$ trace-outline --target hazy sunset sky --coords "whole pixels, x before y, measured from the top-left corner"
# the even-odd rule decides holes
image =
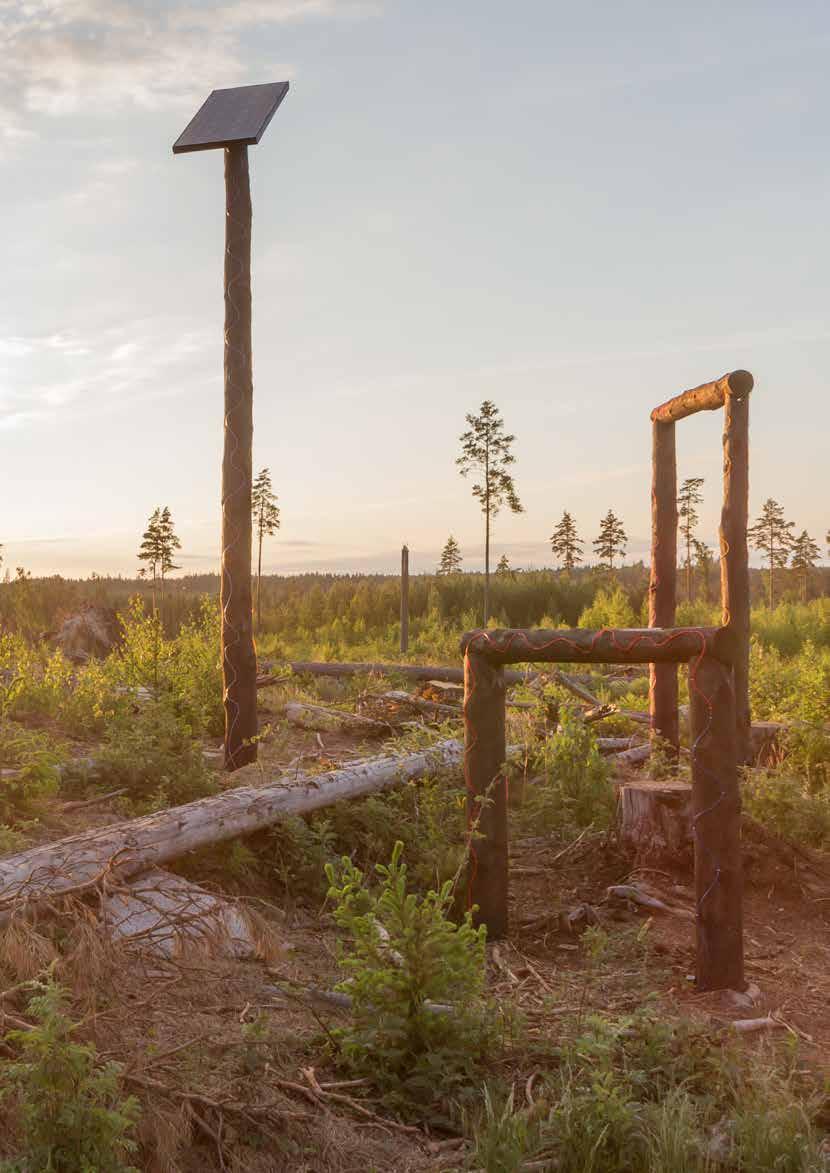
[[[212,88],[287,79],[292,89],[251,158],[254,213],[255,468],[271,467],[284,527],[266,548],[266,570],[391,568],[405,539],[414,571],[430,569],[451,531],[472,569],[482,551],[481,513],[454,465],[465,414],[492,397],[517,437],[515,476],[526,513],[497,519],[493,547],[519,565],[550,563],[547,535],[567,507],[589,542],[609,505],[622,516],[630,537],[629,557],[645,554],[649,529],[650,407],[673,394],[740,366],[753,370],[751,511],[770,495],[821,543],[830,523],[830,141],[830,7],[825,2],[626,0],[578,5],[557,0],[164,0],[0,0],[0,211],[3,226],[0,307],[0,531],[7,564],[40,573],[135,572],[139,537],[155,505],[169,504],[181,537],[185,571],[217,567],[222,411],[222,268],[224,204],[221,151],[173,157],[171,145]],[[702,536],[714,542],[720,498],[720,415],[706,414],[679,426],[679,474],[706,477]]]

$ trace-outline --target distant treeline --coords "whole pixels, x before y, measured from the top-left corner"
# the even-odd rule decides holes
[[[325,630],[335,622],[368,633],[383,633],[399,621],[399,578],[391,574],[312,574],[262,577],[262,632],[293,640],[299,634]],[[551,623],[576,625],[584,611],[593,604],[599,592],[617,593],[637,622],[646,622],[649,569],[641,562],[608,572],[586,567],[567,572],[548,570],[508,571],[491,576],[491,614],[501,623],[519,628]],[[131,597],[140,596],[151,607],[151,590],[146,580],[95,576],[81,580],[59,577],[34,578],[20,573],[0,585],[0,630],[14,630],[35,637],[53,630],[63,617],[89,602],[123,611]],[[412,621],[431,619],[460,629],[478,624],[483,604],[484,586],[482,573],[412,575],[410,582],[410,614]],[[219,578],[214,573],[168,579],[159,608],[164,628],[173,635],[183,623],[195,617],[205,597],[219,597]],[[708,583],[696,581],[696,609],[713,608],[719,599],[719,567],[714,563]],[[800,588],[792,571],[778,570],[778,593],[782,602],[797,602]],[[830,593],[830,568],[820,567],[811,574],[810,597]],[[765,571],[751,570],[752,602],[763,606],[766,587]],[[679,600],[683,601],[682,576],[678,571]]]

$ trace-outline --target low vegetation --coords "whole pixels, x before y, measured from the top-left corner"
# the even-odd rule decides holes
[[[330,1168],[321,1153],[300,1164],[312,1147],[301,1111],[333,1103],[397,1137],[451,1137],[457,1146],[412,1169],[511,1171],[817,1171],[827,1168],[827,1099],[818,1065],[803,1058],[794,1032],[753,1049],[671,997],[684,984],[688,958],[675,962],[650,922],[625,911],[568,927],[567,916],[628,875],[631,865],[615,843],[615,789],[596,735],[628,735],[638,728],[623,712],[588,726],[560,684],[515,690],[525,707],[508,710],[508,742],[521,747],[510,788],[511,832],[519,867],[543,887],[543,948],[490,949],[465,908],[463,877],[470,843],[461,778],[445,774],[279,824],[246,840],[202,851],[180,862],[178,871],[279,914],[277,926],[304,926],[304,959],[318,949],[319,982],[347,998],[347,1011],[308,1011],[296,969],[281,986],[305,1016],[299,1038],[279,1035],[273,1008],[259,986],[246,990],[229,1033],[213,1052],[183,1012],[175,1065],[162,1065],[159,1078],[194,1108],[186,1127],[146,1099],[132,1059],[106,1018],[131,1017],[102,961],[78,963],[84,933],[61,912],[54,922],[15,926],[17,945],[0,951],[13,1022],[0,1047],[0,1169],[76,1172],[144,1167],[163,1142],[174,1155],[189,1143],[201,1168],[221,1168],[218,1151],[250,1168],[279,1141],[288,1168]],[[121,642],[106,659],[78,666],[18,629],[0,635],[0,857],[59,833],[64,806],[116,793],[106,817],[140,814],[216,792],[222,783],[204,750],[215,748],[222,721],[216,604],[201,601],[170,629],[177,580],[170,580],[158,616],[139,599],[121,607]],[[826,851],[830,842],[830,612],[826,599],[753,612],[752,699],[755,718],[785,725],[763,767],[746,771],[744,807],[763,827],[804,848]],[[263,582],[263,629],[258,649],[279,677],[289,657],[396,658],[397,594],[385,580],[331,580],[302,591]],[[543,573],[492,577],[491,603],[501,622],[631,624],[642,622],[643,594],[635,576],[598,580],[576,574],[553,580]],[[268,768],[326,769],[339,744],[297,738],[280,711],[285,696],[349,707],[372,686],[365,678],[329,684],[291,678],[264,696],[262,756]],[[458,630],[475,624],[475,577],[452,573],[414,584],[413,657],[430,662],[456,660]],[[647,708],[647,678],[642,672],[609,677],[595,670],[579,677],[600,699],[629,711]],[[397,741],[405,749],[458,733],[457,724],[405,730]],[[232,1117],[237,1105],[261,1095],[273,1116]],[[680,614],[685,623],[717,620],[708,604],[697,602]],[[397,1164],[388,1153],[370,1158],[379,1169]],[[586,850],[565,891],[564,870]],[[198,1103],[186,1095],[215,1081]],[[297,1071],[312,1072],[300,1096]],[[36,985],[13,991],[38,972]]]

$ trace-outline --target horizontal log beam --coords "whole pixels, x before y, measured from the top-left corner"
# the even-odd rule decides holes
[[[731,665],[733,636],[728,628],[718,627],[684,628],[602,629],[597,631],[586,629],[556,630],[536,629],[532,630],[512,629],[478,630],[466,633],[461,640],[462,651],[481,655],[494,665],[530,662],[647,663],[687,662],[705,654]]]
[[[719,379],[685,391],[653,409],[651,413],[652,422],[670,423],[687,417],[703,410],[716,410],[724,406],[728,394],[741,398],[750,393],[754,385],[753,377],[749,371],[737,370],[726,374]]]

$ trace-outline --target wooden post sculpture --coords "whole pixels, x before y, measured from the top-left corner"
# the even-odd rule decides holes
[[[408,650],[409,634],[409,554],[408,547],[404,545],[401,551],[401,588],[400,611],[400,651],[405,654]]]
[[[504,769],[506,754],[505,729],[505,686],[503,669],[491,663],[483,655],[467,650],[464,662],[465,697],[464,702],[465,745],[464,758],[464,773],[467,792],[467,820],[470,837],[468,869],[468,905],[475,907],[474,918],[477,924],[486,923],[489,940],[506,937],[508,930],[508,850],[507,785]]]
[[[694,828],[697,947],[696,981],[698,990],[729,989],[741,990],[744,986],[742,914],[741,811],[736,747],[737,739],[732,673],[728,666],[708,655],[690,663],[689,678],[692,724],[693,824]]]
[[[236,145],[225,148],[226,212],[224,374],[224,448],[222,470],[221,582],[220,586],[223,695],[225,714],[225,768],[232,770],[256,760],[257,707],[256,662],[252,625],[252,591],[251,576],[252,530],[251,500],[252,478],[253,394],[251,325],[251,235],[252,219],[247,146]]]
[[[747,534],[749,479],[749,390],[745,387],[741,393],[727,392],[724,407],[723,457],[723,477],[724,491],[720,530],[722,604],[723,608],[722,622],[734,630],[737,638],[734,665],[734,675],[738,761],[743,764],[751,760],[751,718],[749,698],[750,594]]]
[[[652,423],[653,437],[652,484],[651,504],[652,520],[651,571],[649,593],[649,627],[668,628],[674,626],[676,614],[677,514],[677,484],[674,422],[656,422]],[[652,737],[661,739],[677,757],[679,747],[677,665],[651,663],[649,671],[650,683],[649,688]]]
[[[751,759],[751,720],[749,694],[750,599],[747,536],[748,504],[748,404],[754,381],[750,371],[735,370],[719,379],[683,392],[651,411],[653,433],[652,530],[652,563],[650,593],[650,625],[665,626],[675,622],[677,543],[677,488],[674,423],[702,410],[724,409],[723,456],[723,500],[720,530],[723,625],[731,630],[734,649],[735,712],[738,762],[745,763]],[[676,670],[654,665],[650,671],[650,712],[653,732],[678,747]]]
[[[251,326],[251,229],[252,217],[247,146],[258,143],[288,89],[288,82],[214,90],[173,146],[174,154],[222,148],[225,156],[226,220],[224,275],[225,323],[224,346],[224,448],[222,470],[221,640],[225,721],[225,766],[229,771],[256,760],[257,707],[256,660],[253,637],[251,569],[252,537],[251,498],[252,467],[253,397]]]
[[[470,834],[468,906],[477,905],[476,919],[486,925],[490,938],[504,937],[508,929],[508,885],[507,786],[505,778],[505,664],[534,663],[689,663],[692,729],[694,851],[695,855],[697,981],[698,989],[743,988],[743,961],[740,820],[733,670],[739,635],[735,629],[727,626],[715,628],[529,630],[515,629],[468,632],[461,640],[464,657],[464,766]]]

